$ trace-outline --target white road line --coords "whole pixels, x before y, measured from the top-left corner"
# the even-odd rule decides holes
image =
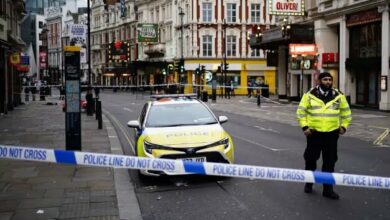
[[[265,149],[270,150],[274,152],[276,152],[284,150],[285,149],[278,149],[267,146],[253,141],[243,138],[237,136],[231,135],[233,138],[242,140],[243,141],[253,144],[257,146],[259,146]]]
[[[123,110],[131,112],[132,112],[134,111],[130,109],[125,107],[124,109],[123,107]]]
[[[130,146],[131,152],[132,150],[133,155],[135,155],[134,146],[133,142],[130,139],[126,131],[126,130],[120,123],[116,118],[115,116],[114,116],[110,113],[104,109],[103,110],[104,114],[107,114],[119,128],[124,136],[128,142]]]
[[[254,127],[259,129],[263,131],[267,131],[280,134],[280,132],[270,128],[266,128],[259,126],[254,126]]]

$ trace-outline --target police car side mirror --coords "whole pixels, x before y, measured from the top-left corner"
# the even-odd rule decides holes
[[[218,119],[221,124],[222,124],[228,121],[228,118],[225,116],[219,116],[219,118]]]
[[[132,128],[141,129],[141,128],[140,124],[138,120],[132,120],[128,122],[127,125],[128,127]]]

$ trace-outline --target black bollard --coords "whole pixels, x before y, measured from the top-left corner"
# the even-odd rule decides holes
[[[98,99],[96,96],[94,104],[95,114],[95,119],[98,120],[98,108],[97,107],[98,103]]]
[[[257,106],[260,107],[261,103],[261,98],[260,94],[257,94]]]
[[[97,108],[96,110],[96,114],[98,118],[98,129],[102,129],[102,110],[101,101],[97,101],[96,108]]]

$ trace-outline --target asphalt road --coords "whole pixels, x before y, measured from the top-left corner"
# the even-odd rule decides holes
[[[303,193],[303,183],[296,183],[246,179],[197,176],[189,176],[140,179],[136,171],[129,171],[134,184],[143,219],[147,220],[152,219],[257,219],[390,219],[390,191],[386,190],[370,189],[336,186],[335,190],[342,196],[338,202],[322,197],[322,185],[315,185],[314,193],[310,195]],[[223,127],[232,135],[235,146],[235,158],[237,164],[243,164],[300,169],[304,168],[303,153],[305,146],[305,140],[299,127],[272,121],[272,117],[268,120],[254,118],[242,115],[215,111],[216,116],[225,115],[230,119]],[[339,160],[336,166],[336,172],[381,176],[390,176],[390,163],[388,159],[390,148],[375,148],[372,143],[355,138],[341,137],[339,144]],[[102,105],[106,114],[113,123],[119,135],[125,154],[133,155],[134,142],[132,132],[126,125],[127,121],[137,119],[144,103],[149,100],[149,96],[134,95],[127,93],[114,93],[106,91],[101,94]],[[264,102],[263,106],[270,105]]]

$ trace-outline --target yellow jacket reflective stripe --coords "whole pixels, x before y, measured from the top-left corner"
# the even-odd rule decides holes
[[[340,93],[332,100],[325,104],[324,102],[312,94],[309,92],[305,93],[300,102],[298,108],[296,112],[298,121],[301,127],[307,126],[311,129],[314,129],[321,132],[327,132],[332,131],[337,129],[341,126],[347,128],[351,120],[352,120],[351,111],[344,95]]]

